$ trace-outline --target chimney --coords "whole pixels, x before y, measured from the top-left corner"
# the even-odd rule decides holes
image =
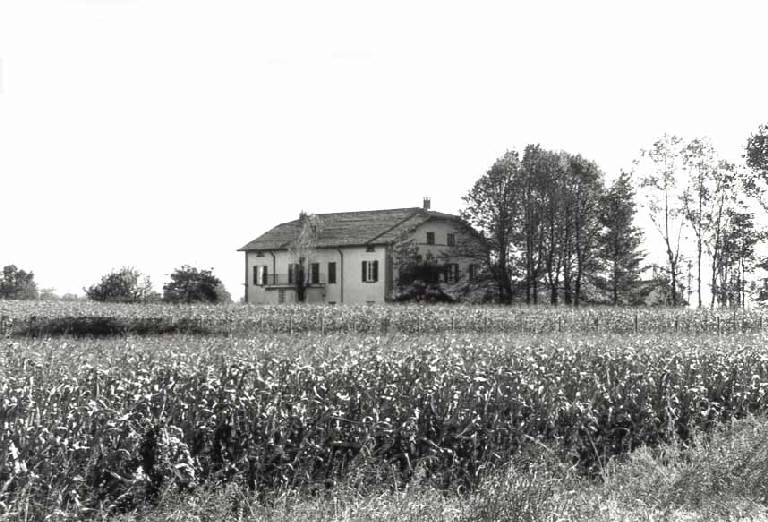
[[[423,200],[423,209],[426,210],[430,210],[431,206],[431,198],[429,197],[424,197]]]

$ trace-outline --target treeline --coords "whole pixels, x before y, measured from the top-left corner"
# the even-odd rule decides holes
[[[646,304],[680,305],[690,301],[695,286],[698,305],[743,307],[749,293],[757,300],[768,297],[768,282],[748,281],[758,268],[768,268],[768,261],[759,257],[757,247],[767,236],[756,224],[755,208],[768,209],[768,126],[762,126],[746,141],[746,168],[721,159],[707,139],[684,140],[667,134],[641,153],[632,172],[623,172],[610,184],[597,164],[579,155],[528,145],[521,154],[510,150],[498,159],[465,196],[462,217],[485,235],[490,249],[485,261],[494,299],[504,303],[514,302],[579,305],[585,302],[635,305]],[[643,233],[636,223],[640,207],[653,225],[648,238],[663,245],[662,265],[644,265]],[[702,303],[702,286],[709,285],[710,303]],[[702,267],[708,272],[709,281],[703,280]]]
[[[635,207],[634,192],[629,176],[623,173],[611,186],[606,186],[603,173],[597,165],[579,155],[549,151],[535,145],[528,145],[522,155],[510,150],[496,161],[489,171],[479,179],[465,198],[466,206],[461,216],[484,234],[490,245],[489,274],[496,285],[499,302],[508,303],[522,296],[527,304],[538,304],[543,298],[554,304],[560,303],[578,305],[587,299],[586,285],[598,286],[609,295],[613,303],[631,302],[640,277],[641,232],[634,224]]]
[[[210,270],[202,270],[184,264],[170,275],[170,281],[163,285],[162,295],[154,290],[150,277],[131,267],[125,267],[102,276],[100,281],[84,289],[86,298],[93,301],[110,302],[139,303],[158,302],[162,301],[176,303],[211,302],[231,302],[231,295],[227,292],[222,283]],[[31,300],[35,299],[50,300],[77,300],[77,295],[69,294],[59,297],[50,289],[38,290],[33,273],[22,270],[13,265],[6,265],[0,278],[0,299],[15,300]]]

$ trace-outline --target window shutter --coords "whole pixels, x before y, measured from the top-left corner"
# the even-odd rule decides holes
[[[367,280],[367,261],[362,261],[362,282],[366,282]]]
[[[293,264],[289,264],[288,269],[288,284],[293,284],[294,282],[294,271],[295,265]]]
[[[373,262],[373,275],[372,280],[373,282],[377,282],[378,280],[378,261],[376,260],[374,261]]]
[[[460,268],[459,264],[455,264],[453,265],[454,271],[454,282],[458,282],[460,277]]]
[[[268,283],[268,267],[264,265],[262,275],[263,276],[263,280],[262,284],[265,285],[269,284]]]
[[[253,266],[253,283],[254,285],[258,285],[259,284],[258,277],[258,268],[257,266]]]

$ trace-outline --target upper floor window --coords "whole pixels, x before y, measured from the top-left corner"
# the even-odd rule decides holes
[[[362,261],[362,282],[378,282],[378,263],[377,259],[372,261]]]
[[[253,266],[253,284],[262,286],[268,284],[268,266]]]
[[[447,233],[447,236],[446,241],[448,246],[455,246],[455,234],[453,233]]]
[[[262,251],[256,251],[256,254],[255,252],[256,257],[264,257],[264,252]]]
[[[427,244],[432,245],[436,244],[435,243],[435,233],[433,232],[427,232],[426,235],[426,240]]]
[[[368,245],[366,249],[367,252],[375,252],[375,247],[372,245]]]
[[[291,263],[288,267],[288,284],[293,284],[297,283],[302,271],[299,264],[295,263]]]

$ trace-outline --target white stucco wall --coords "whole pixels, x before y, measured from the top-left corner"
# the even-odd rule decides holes
[[[382,303],[393,296],[387,295],[387,247],[375,244],[373,252],[368,252],[366,247],[324,248],[316,249],[307,260],[306,270],[313,263],[319,263],[321,285],[307,287],[306,299],[308,303],[362,304],[371,303]],[[479,262],[475,258],[464,256],[461,251],[469,245],[475,244],[477,252],[481,248],[476,238],[461,225],[449,219],[433,219],[417,227],[408,237],[419,249],[419,254],[425,258],[429,252],[434,256],[437,263],[458,263],[460,267],[460,281],[466,281],[469,273],[469,264]],[[262,257],[252,251],[246,253],[247,289],[247,302],[255,304],[278,304],[281,289],[286,303],[296,303],[296,291],[290,286],[264,286],[253,284],[253,266],[267,266],[269,276],[277,274],[287,278],[289,264],[296,262],[286,250],[278,251],[262,251]],[[378,280],[374,282],[362,282],[362,261],[378,261]],[[336,283],[328,283],[328,262],[336,262]],[[447,242],[447,233],[455,233],[457,247],[448,247]],[[435,245],[427,245],[427,232],[435,232]],[[392,266],[393,285],[395,287],[398,267]]]
[[[337,249],[316,249],[307,260],[307,271],[310,263],[319,263],[321,286],[307,288],[306,301],[310,303],[364,304],[370,302],[380,303],[384,301],[385,267],[385,246],[376,246],[374,252],[367,252],[365,247],[342,248],[343,254]],[[263,251],[263,256],[259,257],[256,252],[246,252],[247,288],[248,302],[255,304],[278,304],[280,288],[285,292],[285,303],[296,302],[295,291],[288,286],[278,287],[262,286],[253,283],[253,266],[266,266],[269,274],[287,275],[289,263],[297,262],[286,251]],[[379,260],[379,277],[376,283],[362,282],[362,260],[368,261]],[[336,283],[328,283],[328,262],[336,262]]]
[[[418,253],[425,261],[428,254],[432,254],[437,264],[452,263],[459,264],[460,280],[464,282],[469,275],[469,264],[478,264],[479,260],[475,257],[467,256],[465,251],[469,248],[480,254],[483,248],[478,239],[462,226],[451,220],[445,219],[433,219],[417,227],[408,237],[418,248]],[[447,233],[454,233],[456,246],[450,248],[447,244]],[[433,232],[435,236],[435,242],[432,246],[427,243],[427,232]],[[397,266],[394,273],[397,274]]]

